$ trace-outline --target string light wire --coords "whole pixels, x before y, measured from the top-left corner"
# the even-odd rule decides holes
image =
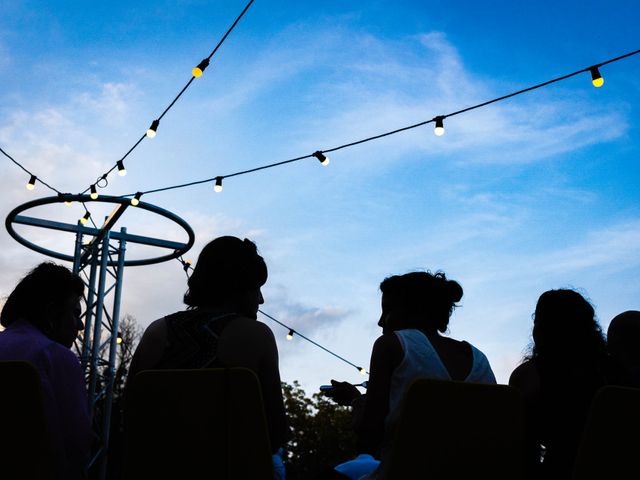
[[[50,185],[32,172],[26,168],[19,162],[14,159],[14,158],[1,148],[0,149],[0,153],[1,153],[31,177],[36,177],[37,181],[57,194],[62,194],[59,190]]]
[[[209,62],[244,15],[255,0],[250,0],[241,12],[206,59],[201,62],[200,65],[208,65]],[[149,130],[153,130],[154,135],[159,124],[162,119],[174,105],[197,77],[193,75],[173,100],[157,118],[152,122],[152,126]],[[138,146],[145,138],[150,137],[146,131],[131,148],[120,158],[118,162],[102,175],[101,177],[106,179],[107,176],[116,169],[119,162],[123,162]],[[82,193],[83,194],[87,192],[91,187],[87,187]]]
[[[438,126],[444,119],[458,115],[502,101],[567,79],[592,70],[600,67],[635,55],[640,53],[640,49],[602,62],[550,80],[471,106],[453,112],[445,115],[438,115],[430,119],[380,134],[351,142],[335,147],[300,156],[286,160],[268,164],[245,170],[225,175],[219,175],[200,180],[143,191],[144,194],[156,193],[171,190],[184,188],[192,186],[256,172],[311,158],[318,158],[318,154],[322,155],[376,140],[429,124],[434,123]],[[127,197],[133,194],[129,194],[122,197]]]
[[[258,312],[288,330],[287,338],[290,336],[296,335],[337,358],[343,362],[357,369],[363,375],[370,373],[365,369],[355,364],[307,337],[291,327],[278,320],[272,316],[259,309]],[[186,261],[181,257],[177,259],[182,265],[182,267],[185,272],[188,280],[190,276],[188,271],[193,269],[193,267],[189,261]]]

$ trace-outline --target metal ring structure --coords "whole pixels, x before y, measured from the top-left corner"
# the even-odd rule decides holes
[[[154,205],[140,201],[137,205],[129,208],[139,208],[161,216],[170,220],[182,227],[188,236],[188,241],[184,243],[155,239],[117,232],[110,232],[110,239],[124,239],[128,242],[173,249],[173,253],[150,258],[130,260],[125,260],[124,266],[139,266],[155,264],[178,258],[184,254],[193,246],[195,239],[195,234],[188,223],[173,213]],[[16,232],[13,223],[29,225],[30,223],[16,220],[28,218],[18,216],[23,212],[38,206],[73,201],[83,203],[99,202],[125,205],[130,204],[130,198],[102,195],[95,200],[86,195],[78,195],[65,194],[57,196],[46,197],[27,202],[13,209],[8,215],[5,221],[5,225],[8,232],[16,241],[30,249],[48,256],[62,260],[73,262],[75,257],[54,251],[35,244]],[[92,227],[45,221],[41,224],[31,223],[31,225],[60,231],[79,232],[95,236],[101,230]],[[116,265],[117,261],[109,260],[108,266]]]

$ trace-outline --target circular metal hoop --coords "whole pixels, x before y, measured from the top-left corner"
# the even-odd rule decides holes
[[[8,215],[5,221],[5,225],[8,232],[16,241],[30,249],[48,256],[66,261],[73,262],[75,257],[48,249],[31,242],[15,231],[14,226],[17,217],[23,212],[36,207],[49,204],[60,203],[67,201],[75,201],[83,203],[99,202],[126,205],[130,203],[130,199],[116,196],[101,196],[94,200],[87,195],[66,195],[46,197],[27,202],[13,209]],[[154,205],[140,201],[138,205],[127,208],[139,208],[161,216],[177,224],[184,229],[188,236],[187,243],[167,242],[168,243],[175,243],[177,247],[172,253],[150,258],[131,260],[125,260],[124,266],[140,266],[160,263],[177,258],[184,254],[193,246],[195,239],[194,232],[188,223],[173,213]],[[81,225],[56,224],[52,226],[45,227],[56,230],[74,232],[85,232],[92,235],[99,229],[85,227]],[[132,243],[145,243],[135,241],[136,235],[125,234]],[[120,234],[114,231],[112,238],[117,239]],[[118,262],[109,260],[108,265],[113,266]],[[63,225],[69,228],[55,228]],[[162,247],[159,240],[157,247]]]

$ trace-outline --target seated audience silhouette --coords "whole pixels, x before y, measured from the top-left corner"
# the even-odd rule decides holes
[[[46,419],[54,461],[52,466],[53,478],[71,480],[85,478],[92,436],[88,408],[87,392],[82,371],[77,357],[70,349],[79,331],[84,327],[80,317],[81,311],[80,302],[84,288],[82,280],[66,268],[49,262],[40,264],[22,279],[8,297],[0,315],[0,322],[5,329],[0,335],[0,360],[20,360],[27,361],[34,365],[41,379]],[[4,416],[12,412],[2,412]]]
[[[525,399],[526,419],[527,475],[533,479],[570,479],[577,451],[592,399],[597,390],[607,383],[606,374],[608,367],[605,340],[591,304],[576,291],[565,289],[547,291],[540,296],[535,309],[531,352],[511,374],[509,384],[521,390]]]
[[[215,239],[205,246],[188,281],[188,290],[184,297],[187,310],[174,313],[155,321],[146,329],[132,359],[129,380],[142,370],[157,369],[189,369],[231,367],[244,367],[256,372],[261,386],[271,445],[274,455],[283,446],[288,436],[288,431],[280,379],[277,348],[274,336],[268,326],[256,320],[258,308],[264,301],[260,288],[267,281],[267,268],[254,243],[249,240],[230,236],[223,236]],[[274,461],[277,473],[282,474],[283,467],[276,457]]]
[[[324,392],[340,404],[354,406],[354,427],[359,439],[360,451],[381,458],[382,464],[366,478],[385,478],[385,460],[390,450],[393,433],[403,399],[408,386],[417,378],[427,378],[487,383],[497,383],[486,356],[478,349],[466,341],[460,341],[441,335],[447,331],[451,314],[464,293],[458,282],[447,279],[443,272],[412,272],[407,274],[388,277],[380,284],[382,313],[378,323],[384,333],[374,342],[370,365],[370,378],[366,395],[362,395],[353,385],[333,380],[334,389]],[[340,469],[347,471],[343,464]]]
[[[623,386],[628,386],[640,388],[640,311],[630,310],[622,313],[613,318],[608,328],[607,335],[607,349],[611,358],[616,377],[611,379],[612,382]]]

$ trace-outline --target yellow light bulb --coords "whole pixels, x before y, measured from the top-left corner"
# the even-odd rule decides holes
[[[290,341],[293,339],[294,331],[290,329],[286,336],[286,338],[289,342]]]
[[[152,123],[148,130],[147,129],[146,136],[149,138],[153,138],[155,137],[157,133],[157,129],[159,125],[159,120],[155,119]]]
[[[598,67],[590,67],[589,70],[591,74],[592,78],[592,84],[596,87],[600,87],[604,84],[604,80],[601,75],[599,71]]]
[[[137,206],[142,195],[142,192],[137,192],[130,202],[132,206]]]
[[[192,71],[192,75],[197,78],[199,78],[201,75],[202,77],[203,72],[199,67],[194,67]]]
[[[216,177],[215,181],[214,190],[216,192],[221,192],[223,188],[222,183],[222,177]]]
[[[148,129],[146,133],[146,136],[149,138],[154,138],[156,135],[156,131],[151,129]]]
[[[366,375],[366,370],[364,368],[360,367],[359,369],[359,373],[362,375]]]
[[[90,212],[87,211],[83,217],[79,220],[82,225],[86,225],[91,215]]]
[[[120,176],[125,176],[127,173],[127,171],[122,160],[120,160],[117,162],[118,174]]]
[[[64,204],[68,206],[72,205],[72,201],[68,200],[67,200],[63,202],[65,203]]]
[[[123,343],[123,341],[122,337],[118,336],[116,340],[116,343],[119,345]]]

